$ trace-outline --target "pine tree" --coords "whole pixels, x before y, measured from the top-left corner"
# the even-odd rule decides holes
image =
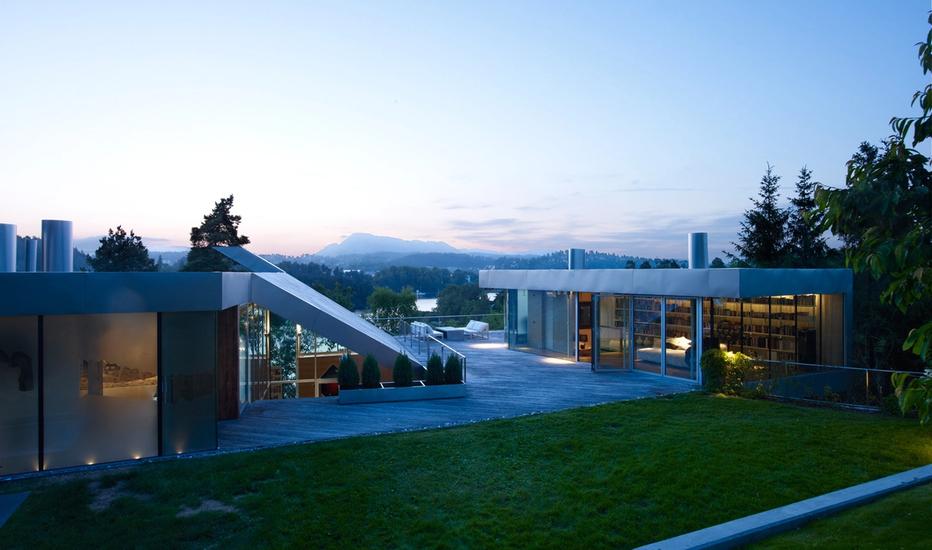
[[[241,217],[231,213],[234,197],[230,196],[219,200],[209,214],[204,216],[204,220],[200,226],[191,228],[191,249],[181,271],[230,271],[233,267],[233,263],[210,247],[217,246],[240,246],[250,243],[249,237],[238,233]]]
[[[118,225],[116,229],[108,229],[108,235],[100,239],[100,245],[93,257],[88,257],[87,262],[94,271],[101,272],[121,272],[156,271],[156,265],[149,255],[147,247],[143,244],[142,239],[131,230],[128,235],[122,227]]]
[[[753,208],[745,212],[737,242],[732,243],[737,254],[726,253],[731,259],[756,267],[772,267],[782,265],[786,260],[787,245],[786,234],[786,226],[790,212],[778,206],[780,177],[773,173],[773,166],[768,163],[766,171],[761,180],[758,198],[751,198]]]
[[[814,196],[815,189],[820,184],[812,180],[812,172],[805,165],[800,171],[796,184],[796,195],[791,201],[792,205],[789,218],[788,238],[794,265],[798,267],[817,267],[823,264],[828,254],[828,246],[820,228],[822,216],[817,208]]]

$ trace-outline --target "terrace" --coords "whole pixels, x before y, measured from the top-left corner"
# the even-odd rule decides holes
[[[592,373],[588,363],[577,363],[508,350],[501,331],[494,331],[488,340],[451,342],[452,347],[468,356],[468,395],[463,399],[339,406],[335,397],[304,399],[257,401],[246,408],[239,419],[219,422],[219,447],[221,451],[238,450],[300,442],[327,440],[358,435],[415,430],[469,423],[496,418],[504,418],[690,391],[698,387],[693,383],[635,371]]]

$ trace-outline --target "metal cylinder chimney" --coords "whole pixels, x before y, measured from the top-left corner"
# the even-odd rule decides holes
[[[63,220],[42,220],[42,255],[44,270],[48,272],[73,272],[73,227],[71,221]]]
[[[709,267],[708,252],[708,234],[703,232],[688,233],[688,267],[691,269],[705,269]]]
[[[16,272],[16,247],[17,241],[16,236],[17,226],[14,224],[0,224],[0,272]]]
[[[24,243],[25,247],[24,254],[25,259],[24,266],[24,271],[29,272],[36,272],[38,269],[38,246],[39,242],[38,239],[30,237],[26,237]]]
[[[585,269],[585,250],[580,248],[572,248],[568,250],[568,269],[572,270],[577,269]]]

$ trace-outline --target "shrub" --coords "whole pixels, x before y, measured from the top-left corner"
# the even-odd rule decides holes
[[[381,380],[381,374],[377,360],[369,353],[364,360],[362,368],[362,385],[367,388],[378,388]]]
[[[401,387],[411,386],[413,381],[413,367],[409,358],[405,355],[398,355],[396,358],[393,369],[393,380],[395,385]]]
[[[444,367],[440,356],[434,353],[430,357],[427,362],[426,373],[426,383],[429,385],[443,385],[446,381]]]
[[[352,389],[359,386],[359,374],[356,362],[351,358],[349,354],[344,354],[340,360],[338,368],[338,381],[341,389]]]
[[[751,366],[752,359],[748,356],[741,353],[727,352],[717,349],[712,349],[703,353],[700,361],[703,377],[703,386],[706,391],[724,393],[730,395],[738,395],[744,392],[744,386],[747,373]]]
[[[458,356],[451,354],[447,359],[444,369],[444,375],[447,384],[457,384],[462,383],[462,364]]]

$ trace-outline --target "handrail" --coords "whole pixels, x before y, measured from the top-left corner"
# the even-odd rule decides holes
[[[841,370],[850,370],[866,372],[889,373],[915,373],[918,371],[908,371],[900,370],[880,369],[864,367],[856,367],[840,365],[817,364],[791,361],[756,359],[751,358],[751,363],[762,363],[771,365],[798,366],[813,368],[838,369]]]
[[[401,325],[401,334],[396,337],[400,338],[408,349],[414,350],[416,345],[416,350],[419,356],[424,353],[428,360],[432,354],[437,354],[430,348],[435,343],[439,348],[439,356],[442,362],[446,363],[446,355],[451,354],[457,356],[460,361],[462,370],[462,381],[466,383],[466,373],[467,359],[466,355],[446,344],[430,334],[416,335],[412,334],[411,328],[411,324],[403,319],[405,318],[399,318]]]

